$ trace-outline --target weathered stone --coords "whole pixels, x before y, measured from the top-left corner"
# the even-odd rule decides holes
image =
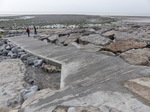
[[[27,64],[29,65],[33,65],[34,63],[35,58],[31,57],[28,57],[27,60]]]
[[[1,46],[5,43],[3,41],[0,41],[0,46]]]
[[[22,108],[23,108],[30,105],[32,102],[43,97],[49,93],[53,91],[54,90],[52,90],[48,88],[49,89],[44,89],[37,92],[31,95],[30,98],[29,98],[22,104]]]
[[[66,39],[67,40],[68,39],[68,35],[64,36],[62,36],[58,38],[58,40],[60,43],[64,43]]]
[[[25,52],[24,52],[18,52],[18,58],[22,57],[20,56],[26,54]]]
[[[0,47],[0,51],[2,51],[6,49],[4,48],[8,45],[4,44]]]
[[[81,46],[80,49],[81,50],[87,51],[90,52],[97,52],[101,50],[102,46],[100,46],[92,44],[89,43],[89,44]]]
[[[24,50],[20,48],[19,47],[18,52],[24,52]]]
[[[112,41],[108,38],[103,37],[99,34],[92,34],[88,36],[84,36],[79,39],[79,43],[85,45],[89,43],[90,43],[97,45],[105,45],[110,43]]]
[[[10,50],[14,53],[18,53],[18,49],[15,47],[14,47]]]
[[[72,34],[70,34],[70,36],[65,40],[63,44],[67,44],[67,46],[70,42],[74,42],[77,41],[78,37],[79,39],[81,35],[76,33]]]
[[[150,57],[150,49],[146,48],[142,49],[140,49],[130,50],[126,52],[121,54],[121,57],[126,61],[131,64],[138,65],[149,65],[150,63],[149,59]]]
[[[39,60],[34,60],[34,66],[37,67],[41,66],[43,64],[43,60],[41,59]]]
[[[11,58],[17,58],[18,57],[17,53],[13,53],[12,55],[11,53]]]
[[[55,112],[68,112],[68,108],[70,107],[64,106],[58,106],[52,111]]]
[[[4,56],[8,56],[6,55],[10,52],[8,50],[4,49],[2,52]]]
[[[134,93],[136,94],[147,101],[149,104],[150,102],[150,78],[148,77],[143,77],[145,78],[132,79],[127,81],[124,85],[124,86]]]
[[[65,31],[64,31],[58,34],[59,37],[64,36],[66,36],[67,35],[68,37],[71,32],[71,30],[67,30]]]
[[[111,56],[116,56],[113,52],[105,51],[101,51],[97,52],[100,53]]]
[[[89,107],[70,107],[67,112],[101,112],[99,108],[95,107],[91,107],[93,106]]]
[[[50,42],[54,43],[53,42],[57,40],[58,40],[59,36],[56,34],[53,35],[47,38],[51,41]]]
[[[6,50],[11,50],[11,46],[9,45],[7,45],[6,48]]]
[[[28,98],[34,94],[34,93],[38,91],[38,87],[37,86],[33,86],[29,89],[22,89],[21,92],[21,96],[23,99],[24,100],[28,99]]]
[[[60,68],[59,68],[55,66],[43,64],[41,68],[45,71],[49,73],[60,72],[61,71]]]
[[[4,68],[2,69],[0,69],[0,77],[1,79],[0,84],[0,88],[4,88],[0,91],[0,109],[3,108],[7,107],[8,106],[13,108],[21,104],[22,102],[22,100],[19,94],[20,94],[19,91],[20,89],[24,88],[23,85],[24,84],[23,80],[23,76],[25,72],[26,71],[25,66],[22,62],[21,60],[17,59],[9,59],[2,61],[0,64],[0,68]]]
[[[110,51],[115,53],[119,53],[117,52],[121,53],[131,49],[143,48],[146,47],[147,43],[146,45],[146,42],[139,42],[131,40],[120,40],[122,41],[117,41],[108,45],[104,46],[103,49],[103,50]]]
[[[20,57],[21,60],[27,60],[28,54],[22,54]]]

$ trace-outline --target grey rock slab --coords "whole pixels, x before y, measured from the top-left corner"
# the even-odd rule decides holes
[[[79,40],[80,43],[82,44],[86,44],[91,43],[97,45],[105,45],[110,43],[111,41],[109,38],[103,37],[99,34],[92,34],[88,36],[82,36]]]

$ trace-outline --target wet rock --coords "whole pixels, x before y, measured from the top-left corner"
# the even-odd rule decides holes
[[[99,34],[92,34],[88,36],[84,36],[79,39],[79,43],[85,45],[89,43],[90,43],[97,45],[105,45],[110,43],[112,41],[108,38],[103,37]]]
[[[142,77],[144,78],[132,79],[127,81],[124,85],[124,86],[134,93],[141,97],[142,98],[147,102],[150,103],[150,94],[149,96],[150,92],[150,78],[148,77]]]
[[[121,54],[121,57],[126,61],[131,64],[136,65],[149,65],[150,63],[149,59],[150,57],[150,49],[146,48],[142,49],[140,49],[130,50],[126,52]]]
[[[114,53],[119,53],[117,52],[121,53],[131,49],[143,48],[146,47],[147,43],[146,45],[146,42],[139,42],[132,40],[119,40],[121,41],[117,41],[103,47],[103,50],[110,51]]]
[[[34,66],[37,67],[41,66],[43,64],[43,60],[41,59],[39,60],[34,60]]]
[[[22,54],[20,57],[21,60],[27,60],[28,56],[28,54]]]
[[[19,94],[20,94],[19,91],[20,89],[24,88],[23,86],[25,82],[23,80],[23,76],[25,72],[26,71],[25,66],[22,62],[21,60],[17,59],[6,59],[8,60],[3,60],[0,64],[0,68],[4,68],[2,69],[0,69],[0,77],[1,79],[0,84],[0,88],[2,88],[4,89],[0,91],[0,109],[3,108],[7,108],[8,106],[13,108],[17,106],[21,105],[22,101],[22,100]]]
[[[18,49],[15,47],[14,47],[10,50],[14,53],[18,53]]]

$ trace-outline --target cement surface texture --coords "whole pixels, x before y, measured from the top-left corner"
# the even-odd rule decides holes
[[[67,106],[94,106],[99,107],[102,111],[105,106],[111,107],[123,112],[150,112],[150,107],[149,103],[144,100],[140,97],[135,95],[130,91],[122,85],[128,80],[138,78],[147,77],[150,75],[150,71],[149,67],[143,66],[136,66],[128,64],[119,57],[108,56],[103,54],[97,53],[99,54],[93,53],[85,52],[72,47],[63,47],[57,46],[53,44],[40,41],[31,37],[30,38],[26,36],[21,36],[23,37],[18,37],[8,38],[8,40],[30,53],[48,60],[53,64],[57,64],[57,65],[61,66],[61,89],[57,91],[49,93],[40,99],[33,102],[28,106],[20,110],[19,112],[53,112],[54,108],[60,105]]]

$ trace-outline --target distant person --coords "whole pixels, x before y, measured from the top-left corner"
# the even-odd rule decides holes
[[[37,30],[35,26],[34,27],[34,34],[37,34]]]
[[[26,31],[28,35],[29,38],[30,36],[30,29],[28,28],[27,27]]]

